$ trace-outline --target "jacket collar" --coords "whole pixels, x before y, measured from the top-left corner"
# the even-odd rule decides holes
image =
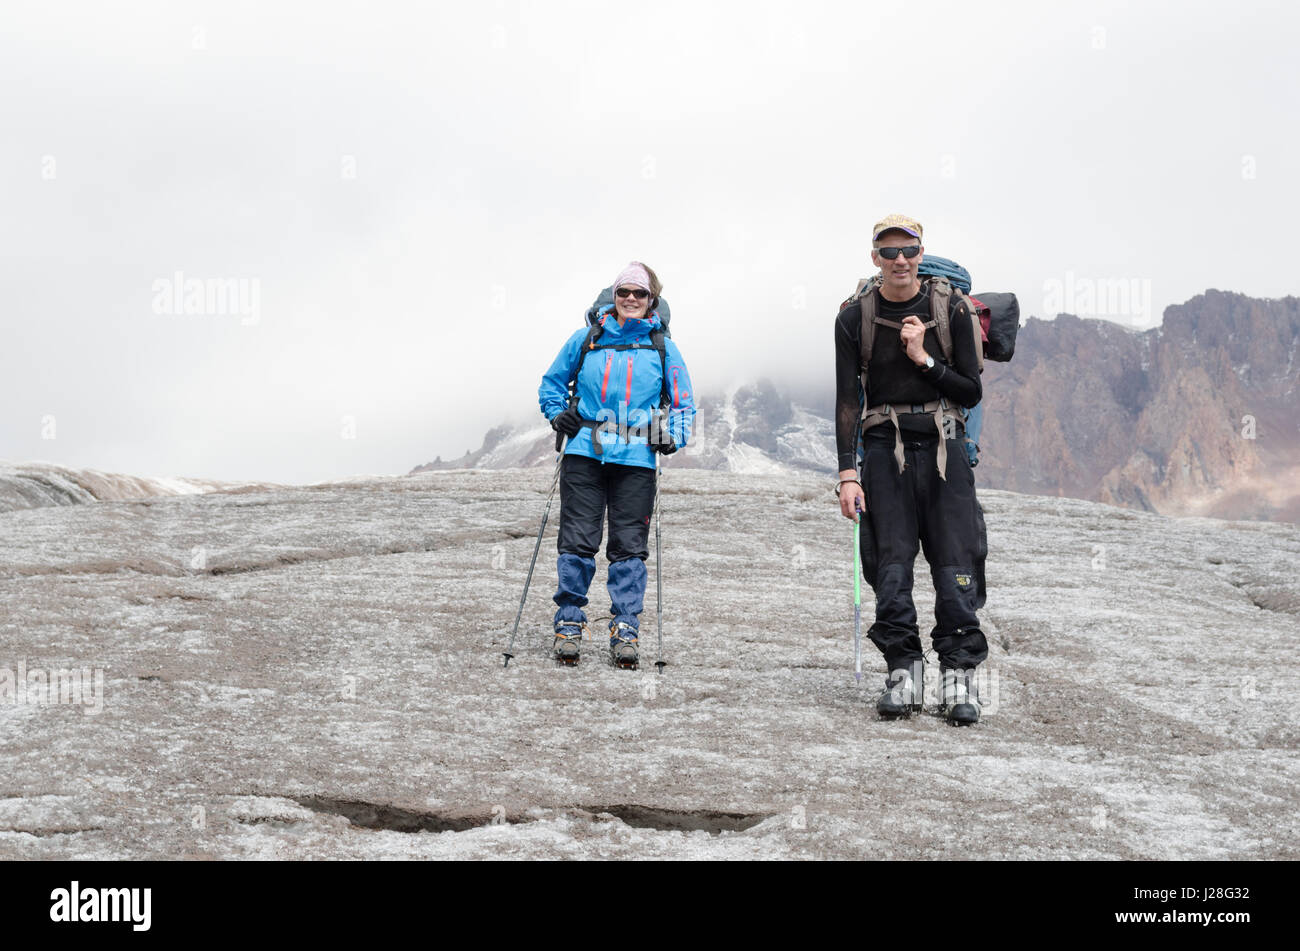
[[[633,338],[645,335],[662,326],[656,310],[646,318],[639,318],[629,319],[621,328],[614,312],[614,305],[607,305],[600,313],[599,321],[602,326],[604,335],[614,335]]]

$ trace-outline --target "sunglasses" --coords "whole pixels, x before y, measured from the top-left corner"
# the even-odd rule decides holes
[[[644,300],[649,296],[649,292],[643,289],[637,288],[618,288],[615,293],[618,298],[626,298],[631,296],[638,300]]]
[[[921,246],[917,245],[911,245],[904,247],[884,247],[876,249],[878,254],[883,258],[887,260],[895,260],[901,252],[905,259],[914,259],[921,251]]]

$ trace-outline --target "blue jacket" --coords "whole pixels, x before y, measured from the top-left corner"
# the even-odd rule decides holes
[[[650,421],[659,408],[662,384],[666,381],[669,400],[667,428],[678,448],[687,445],[695,414],[693,387],[679,349],[669,337],[664,339],[666,366],[661,367],[659,354],[650,344],[650,332],[661,325],[657,312],[647,318],[628,320],[620,327],[611,307],[605,307],[599,319],[604,328],[597,345],[645,344],[647,348],[626,350],[596,349],[588,352],[577,383],[578,413],[584,420],[611,421],[611,431],[600,433],[602,452],[597,456],[592,444],[593,429],[585,427],[567,443],[566,452],[610,463],[655,468],[654,453],[648,442]],[[568,383],[589,330],[583,327],[569,338],[542,379],[538,394],[541,411],[548,421],[567,408]]]

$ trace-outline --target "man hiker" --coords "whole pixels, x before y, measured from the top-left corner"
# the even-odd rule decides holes
[[[876,704],[881,718],[904,717],[923,708],[924,660],[912,595],[914,562],[919,549],[924,551],[935,587],[935,625],[930,634],[940,664],[941,711],[951,724],[970,725],[981,715],[973,671],[987,656],[987,643],[976,615],[979,597],[976,572],[983,567],[973,473],[964,448],[961,407],[974,407],[981,399],[979,336],[967,299],[943,279],[921,279],[918,272],[924,252],[921,223],[901,215],[891,215],[872,227],[872,261],[880,270],[878,281],[838,314],[835,326],[836,366],[836,431],[840,509],[845,518],[861,520],[860,545],[864,577],[876,594],[876,616],[868,636],[884,655],[887,671],[886,688]],[[862,442],[860,478],[857,467],[859,436]]]

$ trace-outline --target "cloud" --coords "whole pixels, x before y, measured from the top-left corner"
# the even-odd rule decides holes
[[[1289,245],[1288,222],[1274,209],[1297,204],[1295,124],[1278,122],[1297,76],[1285,43],[1297,24],[1294,12],[1247,4],[1228,21],[1206,3],[1132,10],[1123,5],[914,5],[889,17],[861,4],[668,4],[657,6],[499,3],[468,7],[340,4],[22,8],[0,45],[8,121],[0,163],[11,224],[0,240],[9,267],[5,372],[12,410],[0,427],[6,455],[152,474],[301,481],[405,468],[438,455],[457,456],[496,421],[534,412],[537,380],[596,292],[633,257],[657,267],[674,307],[674,333],[702,390],[758,375],[828,382],[834,307],[867,271],[868,225],[886,211],[906,211],[926,223],[928,249],[966,263],[980,288],[1018,291],[1027,314],[1041,315],[1052,280],[1148,280],[1154,314],[1214,284],[1264,297],[1295,290],[1266,248]],[[164,319],[149,309],[151,282],[180,270],[199,278],[260,280],[262,318],[252,327],[223,315]],[[41,418],[58,414],[58,439],[41,439]],[[357,417],[356,440],[341,440],[343,416]]]

